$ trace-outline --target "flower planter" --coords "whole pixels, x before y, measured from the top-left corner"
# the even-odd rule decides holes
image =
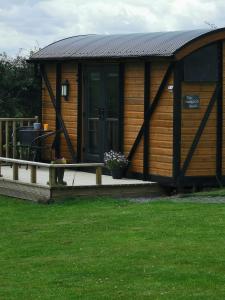
[[[124,178],[125,169],[128,164],[128,161],[124,154],[123,154],[120,152],[116,152],[112,150],[108,151],[110,152],[105,152],[104,155],[104,162],[106,166],[111,172],[112,178],[115,179],[121,179],[123,176]]]
[[[123,176],[123,168],[116,168],[111,170],[111,174],[113,179],[121,179]]]

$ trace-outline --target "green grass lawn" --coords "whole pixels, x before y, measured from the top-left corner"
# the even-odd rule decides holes
[[[0,299],[107,299],[225,299],[225,204],[178,203],[162,202],[146,203],[142,204],[108,199],[83,200],[51,205],[41,205],[0,197]]]

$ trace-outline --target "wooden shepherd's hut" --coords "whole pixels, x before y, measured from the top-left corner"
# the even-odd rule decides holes
[[[123,152],[131,162],[128,172],[129,176],[175,186],[184,185],[217,185],[225,182],[225,141],[223,129],[225,125],[224,111],[225,99],[224,79],[225,75],[223,68],[225,61],[225,28],[213,30],[199,30],[147,33],[103,35],[83,35],[67,38],[51,44],[34,54],[29,60],[40,67],[42,79],[42,123],[48,123],[51,130],[62,128],[62,132],[57,140],[55,152],[71,161],[84,162],[102,162],[104,152],[111,149]]]

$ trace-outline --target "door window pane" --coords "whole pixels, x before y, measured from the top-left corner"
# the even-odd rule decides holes
[[[90,73],[89,90],[88,109],[88,116],[91,117],[98,117],[98,112],[100,104],[101,96],[101,79],[100,72],[92,72]]]
[[[118,86],[118,72],[114,71],[116,72],[109,72],[106,77],[106,111],[107,117],[112,118],[117,118],[118,116],[119,93]]]

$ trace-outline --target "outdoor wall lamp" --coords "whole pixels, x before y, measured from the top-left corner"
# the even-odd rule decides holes
[[[62,82],[61,87],[61,96],[62,96],[66,99],[64,100],[68,100],[69,92],[69,82],[70,81],[66,80]]]

